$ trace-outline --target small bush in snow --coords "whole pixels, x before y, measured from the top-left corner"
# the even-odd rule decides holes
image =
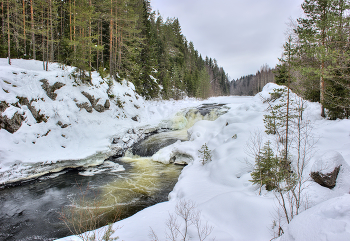
[[[199,158],[200,158],[203,165],[211,161],[212,156],[211,151],[208,147],[206,143],[205,143],[198,152],[201,154],[199,154]]]
[[[118,95],[117,100],[117,106],[122,109],[124,108],[124,106],[125,102],[121,101],[120,97]]]
[[[201,218],[201,212],[196,209],[195,203],[190,200],[179,200],[175,207],[175,214],[170,214],[169,212],[169,217],[166,222],[167,229],[166,236],[166,240],[177,241],[179,240],[182,241],[190,240],[194,238],[195,240],[204,241],[211,234],[213,230],[213,226],[209,226],[208,222],[204,223]],[[157,235],[151,227],[149,237],[153,241],[158,241],[160,240]],[[190,234],[190,229],[192,229],[192,234],[192,238]],[[192,226],[195,226],[194,230],[193,231]],[[180,219],[180,222],[177,220]],[[196,239],[194,236],[197,236]]]

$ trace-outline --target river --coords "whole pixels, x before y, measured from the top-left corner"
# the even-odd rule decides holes
[[[133,146],[123,157],[109,157],[101,166],[84,169],[80,168],[64,170],[60,172],[44,176],[37,179],[19,183],[15,186],[9,186],[0,190],[0,240],[14,240],[18,241],[25,240],[52,240],[70,235],[72,235],[66,224],[76,219],[73,214],[78,215],[93,210],[98,212],[92,215],[97,216],[99,221],[96,228],[118,219],[124,219],[149,206],[168,200],[168,195],[175,185],[183,167],[178,165],[170,164],[164,164],[153,161],[150,156],[160,149],[179,140],[184,141],[187,137],[187,131],[197,120],[208,119],[212,120],[218,117],[218,111],[223,105],[202,105],[195,110],[185,111],[186,122],[180,122],[182,126],[176,127],[177,131],[163,132],[149,137]]]

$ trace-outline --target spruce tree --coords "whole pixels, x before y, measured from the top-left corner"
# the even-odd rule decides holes
[[[257,157],[256,157],[254,170],[251,174],[252,180],[251,180],[254,184],[258,184],[260,187],[265,186],[267,191],[271,191],[277,188],[278,184],[280,180],[279,173],[280,169],[279,160],[272,150],[270,141],[268,141],[263,148]]]

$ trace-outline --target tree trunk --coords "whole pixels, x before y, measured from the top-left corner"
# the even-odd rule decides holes
[[[321,111],[321,116],[324,117],[325,117],[324,99],[324,93],[325,89],[324,80],[324,62],[322,59],[321,69],[320,86],[320,95]]]
[[[35,43],[35,37],[34,22],[34,15],[33,4],[34,4],[33,0],[30,0],[31,10],[30,9],[31,13],[31,23],[32,39],[32,46],[33,56],[32,56],[35,61],[36,58]]]
[[[48,0],[50,1],[49,4],[50,9],[49,10],[50,27],[50,43],[51,41],[50,46],[51,44],[50,53],[50,62],[54,62],[54,43],[53,28],[53,24],[52,7],[52,0]]]
[[[9,0],[7,2],[7,24],[8,40],[8,64],[11,65],[11,55],[10,46],[11,48],[10,39],[10,6],[9,8],[10,3]]]
[[[25,6],[25,0],[23,0],[23,26],[24,42],[24,55],[26,58],[26,23],[25,19],[26,15]]]
[[[92,32],[91,27],[92,29],[91,19],[91,15],[89,18],[89,57],[88,55],[89,63],[89,81],[91,81],[91,77],[92,65],[91,57],[92,51],[91,47],[92,41],[91,36],[92,38]],[[91,0],[89,2],[90,9],[92,7],[92,3]]]
[[[113,7],[113,1],[111,0],[111,5],[110,22],[110,42],[109,57],[110,77],[112,78],[114,73],[114,69],[113,68],[114,64],[113,60],[114,56],[113,51],[113,19],[113,10],[112,5]]]
[[[70,35],[70,40],[72,43],[72,5],[71,0],[69,0],[69,10],[70,8],[69,17],[69,23],[70,33],[69,31]]]

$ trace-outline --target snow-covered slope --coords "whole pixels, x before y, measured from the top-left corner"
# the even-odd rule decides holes
[[[176,207],[180,202],[195,203],[196,207],[191,210],[201,211],[202,228],[206,223],[214,228],[206,240],[240,240],[271,240],[275,234],[273,228],[279,221],[277,213],[278,202],[273,193],[264,190],[260,196],[257,186],[252,185],[250,173],[254,160],[246,154],[247,141],[255,130],[260,130],[265,141],[269,138],[264,132],[263,117],[269,104],[263,102],[261,97],[268,97],[270,92],[279,86],[272,84],[267,84],[261,93],[254,97],[228,97],[214,98],[207,100],[219,103],[226,103],[231,108],[227,114],[220,116],[216,121],[199,121],[188,132],[191,137],[189,141],[176,143],[161,150],[153,156],[154,159],[165,162],[174,153],[181,153],[192,156],[194,160],[184,168],[174,189],[169,196],[169,201],[148,208],[124,220],[117,222],[113,227],[116,231],[114,235],[125,241],[156,240],[155,235],[161,240],[165,240],[172,234],[168,226],[178,227],[182,233],[185,229],[184,222],[176,213]],[[307,201],[303,205],[307,209],[294,218],[289,226],[283,219],[281,224],[285,233],[280,240],[350,240],[350,228],[349,224],[350,216],[349,208],[350,174],[346,167],[339,175],[336,187],[331,190],[321,186],[309,179],[306,183],[305,195]],[[307,103],[304,118],[309,120],[313,127],[313,135],[318,140],[315,145],[315,152],[305,171],[307,177],[310,172],[314,163],[322,158],[330,156],[340,158],[345,166],[350,163],[350,120],[329,121],[319,117],[320,107],[318,103]],[[201,164],[198,151],[205,142],[214,155],[211,162],[205,165]],[[187,237],[191,240],[199,240],[195,225],[190,225]],[[68,237],[63,240],[80,240],[76,237]],[[176,223],[171,217],[177,217]]]
[[[199,101],[179,101],[146,101],[135,93],[133,84],[125,81],[120,83],[101,78],[97,72],[92,72],[92,83],[83,83],[79,80],[74,78],[74,68],[53,63],[49,65],[49,71],[44,71],[42,61],[14,59],[9,66],[6,59],[0,59],[0,104],[1,127],[9,130],[0,129],[0,184],[18,181],[62,169],[66,167],[85,166],[101,164],[108,155],[114,154],[121,148],[132,145],[137,139],[142,137],[144,131],[155,126],[164,118],[170,118],[182,108],[197,105]]]

